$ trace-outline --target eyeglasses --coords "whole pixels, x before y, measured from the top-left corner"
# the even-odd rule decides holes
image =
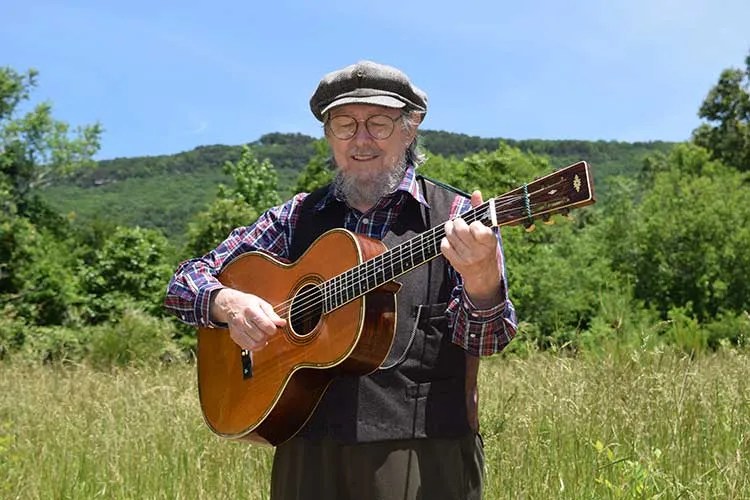
[[[331,132],[337,139],[344,140],[348,140],[354,137],[357,132],[359,123],[363,121],[368,132],[372,137],[378,140],[383,140],[389,138],[393,133],[395,126],[395,122],[401,119],[402,115],[395,119],[387,115],[373,115],[364,120],[357,120],[353,117],[346,115],[338,115],[331,118],[327,121],[326,125]]]

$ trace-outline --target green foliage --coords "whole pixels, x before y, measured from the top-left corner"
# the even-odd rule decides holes
[[[71,363],[79,363],[88,356],[91,333],[91,328],[76,328],[61,326],[45,326],[27,325],[25,342],[20,352],[23,359],[36,362],[62,364]]]
[[[303,170],[300,172],[293,190],[295,193],[310,192],[327,184],[333,179],[333,172],[331,164],[331,154],[329,145],[326,139],[320,139],[314,142],[314,154],[308,162]]]
[[[175,245],[185,243],[188,222],[196,214],[204,210],[216,196],[219,185],[233,180],[218,167],[211,167],[178,174],[163,173],[149,177],[133,177],[95,187],[84,187],[71,183],[61,184],[50,187],[44,191],[45,197],[59,212],[67,215],[77,228],[85,232],[88,226],[105,223],[111,226],[137,226],[161,230]]]
[[[544,173],[548,173],[551,169],[547,160],[541,157],[524,153],[520,150],[500,142],[495,150],[471,155],[460,161],[437,156],[430,156],[421,168],[425,175],[439,179],[468,192],[478,189],[482,191],[485,198],[498,196],[527,182]]]
[[[204,255],[227,237],[232,229],[246,225],[255,220],[260,215],[257,211],[243,201],[232,198],[233,199],[216,199],[207,210],[196,215],[188,225],[187,240],[185,254],[190,257]]]
[[[228,161],[225,165],[225,172],[235,180],[234,187],[219,186],[217,198],[207,210],[197,215],[189,224],[186,251],[189,256],[202,255],[225,239],[232,229],[252,223],[264,210],[281,202],[278,192],[278,181],[274,167],[268,160],[259,161],[250,147],[245,146],[239,160],[234,163]]]
[[[69,125],[52,117],[52,109],[49,103],[38,104],[32,110],[21,116],[17,116],[19,106],[30,98],[30,92],[37,84],[37,71],[31,70],[22,75],[9,67],[0,68],[0,194],[4,199],[5,213],[16,212],[23,214],[27,198],[37,190],[54,181],[70,175],[78,169],[94,165],[90,158],[98,150],[101,127],[97,125],[80,127],[72,134]]]
[[[278,178],[275,168],[268,159],[260,161],[248,145],[243,147],[240,159],[235,162],[225,162],[224,171],[234,179],[235,184],[231,189],[224,186],[219,186],[218,198],[234,198],[245,203],[261,212],[280,203],[281,199],[278,193]]]
[[[593,445],[597,455],[597,472],[596,483],[602,485],[612,498],[657,498],[672,485],[672,478],[663,472],[662,455],[662,450],[658,448],[653,448],[647,456],[640,460],[634,460],[627,457],[618,456],[620,446],[616,444],[605,445],[598,439]],[[616,465],[615,474],[606,474],[602,472]],[[612,475],[616,477],[610,479]]]
[[[750,284],[746,278],[750,273],[750,260],[747,249],[750,245],[750,231],[746,221],[750,220],[750,191],[745,176],[709,160],[707,152],[699,147],[685,145],[677,148],[669,157],[667,167],[655,175],[652,189],[645,194],[643,201],[632,215],[636,222],[628,233],[622,235],[627,241],[614,248],[615,260],[624,272],[634,277],[636,296],[654,306],[665,317],[672,308],[685,308],[688,314],[703,322],[723,311],[741,312],[750,308]]]
[[[714,157],[727,165],[742,171],[750,171],[750,53],[745,60],[745,71],[733,68],[724,70],[721,74],[718,82],[709,92],[699,110],[699,116],[708,121],[693,131],[693,141],[711,152]]]
[[[176,244],[184,244],[187,224],[194,215],[205,210],[216,195],[215,188],[221,183],[232,183],[231,177],[223,173],[221,168],[227,161],[234,162],[241,158],[242,146],[199,146],[191,151],[166,156],[125,158],[99,161],[95,169],[78,171],[71,179],[57,182],[43,191],[44,200],[64,214],[73,213],[77,224],[83,225],[95,219],[106,219],[117,225],[136,225],[161,229]],[[524,141],[502,140],[507,144],[525,153],[537,154],[547,159],[551,169],[561,167],[582,159],[588,160],[594,167],[598,194],[605,203],[610,177],[617,174],[634,176],[645,156],[658,151],[668,152],[674,144],[661,142],[643,143],[532,140]],[[326,146],[325,140],[299,134],[270,133],[249,144],[257,158],[266,158],[273,164],[278,175],[278,190],[282,199],[325,183],[330,174],[325,163],[328,155],[318,150]],[[430,154],[429,164],[439,163],[441,157],[460,163],[461,158],[483,151],[487,152],[496,150],[501,139],[486,139],[459,134],[426,130],[420,132]],[[0,183],[0,202],[2,198],[2,183]],[[441,175],[430,175],[445,181]],[[301,174],[310,167],[312,171]]]
[[[624,287],[610,271],[610,264],[594,232],[566,221],[550,228],[538,222],[536,231],[529,233],[519,228],[503,228],[502,232],[511,297],[523,322],[518,337],[540,348],[571,346],[578,347],[580,343],[579,333],[591,327],[594,318],[601,313],[600,299],[603,294],[613,294]],[[505,144],[501,144],[496,151],[474,154],[461,162],[441,157],[431,157],[424,165],[425,173],[448,182],[467,191],[480,189],[486,198],[503,194],[551,170],[546,159],[525,153]],[[616,318],[607,318],[608,321],[616,322]]]
[[[521,337],[543,349],[564,346],[579,348],[584,341],[592,346],[604,338],[623,334],[629,326],[627,318],[637,306],[623,296],[628,287],[610,270],[610,264],[594,231],[588,228],[577,229],[567,220],[550,227],[538,224],[538,228],[531,234],[516,228],[504,230],[504,246],[512,299],[522,317],[535,327],[527,330]],[[580,337],[582,331],[588,331],[587,338]]]
[[[0,253],[8,256],[8,264],[0,267],[3,277],[0,281],[0,289],[4,294],[4,300],[15,305],[18,312],[27,321],[42,325],[66,324],[76,320],[82,301],[79,279],[74,271],[78,263],[72,248],[68,241],[57,238],[48,230],[34,226],[26,218],[14,217],[0,222]]]
[[[707,332],[707,340],[709,348],[716,350],[720,348],[733,346],[744,347],[750,345],[750,314],[747,310],[740,313],[722,312],[713,320],[703,325]]]
[[[165,361],[172,361],[182,358],[173,339],[176,332],[172,320],[165,318],[159,318],[138,308],[132,300],[129,305],[124,306],[119,315],[111,321],[93,326],[68,327],[64,326],[39,326],[4,316],[0,321],[0,358],[22,359],[36,363],[77,364],[86,362],[95,367],[102,368],[117,366],[143,366]],[[5,313],[12,312],[6,308]]]
[[[117,227],[95,254],[95,263],[85,271],[85,289],[90,295],[90,313],[94,322],[118,318],[135,302],[153,315],[160,315],[164,289],[172,270],[168,260],[168,244],[163,235],[150,229]]]
[[[89,346],[88,359],[93,366],[100,367],[123,366],[127,365],[138,366],[152,365],[162,360],[178,359],[179,355],[172,340],[175,332],[171,322],[165,318],[158,318],[137,309],[127,308],[116,321],[99,325],[91,329]]]
[[[0,360],[21,349],[25,343],[27,331],[26,324],[22,318],[19,318],[17,312],[13,306],[9,304],[4,304],[0,309]]]

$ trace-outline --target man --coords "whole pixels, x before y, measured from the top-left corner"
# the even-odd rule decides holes
[[[457,215],[483,202],[478,190],[470,198],[418,176],[415,170],[421,158],[416,149],[417,130],[427,111],[427,97],[403,72],[390,66],[364,61],[323,76],[310,101],[311,111],[323,125],[337,171],[334,183],[310,194],[303,193],[261,215],[253,225],[236,229],[210,254],[182,263],[169,285],[166,306],[189,324],[229,328],[231,338],[242,348],[257,352],[286,323],[263,298],[225,287],[216,280],[224,265],[243,252],[260,250],[294,262],[316,238],[332,227],[340,227],[381,240],[390,248],[438,224],[444,224],[445,235],[439,247],[443,256],[398,278],[402,286],[397,295],[397,333],[390,352],[383,364],[369,376],[335,378],[305,427],[293,438],[276,448],[270,496],[275,499],[454,499],[481,498],[483,475],[483,451],[478,429],[476,376],[479,356],[500,352],[515,335],[516,319],[507,291],[499,232],[476,222],[469,225]]]

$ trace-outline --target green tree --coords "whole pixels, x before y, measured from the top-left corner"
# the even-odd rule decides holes
[[[579,222],[564,221],[549,228],[537,220],[535,232],[527,232],[521,227],[503,227],[501,231],[503,238],[510,293],[521,320],[520,337],[542,348],[565,345],[578,345],[578,334],[591,326],[596,318],[606,316],[601,304],[602,293],[617,297],[625,287],[612,275],[610,262],[601,242],[585,223],[591,216],[585,217],[578,211]],[[552,171],[546,158],[523,152],[502,142],[496,150],[472,155],[462,160],[430,155],[423,168],[425,174],[468,191],[480,188],[485,198],[501,195]]]
[[[299,174],[295,185],[293,189],[294,193],[306,192],[310,192],[329,183],[333,177],[333,171],[331,167],[331,155],[330,148],[326,139],[319,139],[314,142],[314,154],[304,168]]]
[[[84,271],[85,287],[90,297],[91,316],[94,322],[110,319],[118,319],[125,310],[132,307],[139,307],[152,314],[157,315],[161,313],[161,305],[165,285],[172,271],[172,267],[168,262],[168,242],[160,232],[149,229],[118,227],[111,234],[96,253],[95,263]]]
[[[750,258],[747,250],[750,246],[750,229],[746,223],[750,218],[750,189],[747,184],[748,176],[711,159],[710,152],[694,145],[681,145],[676,148],[656,170],[653,179],[653,186],[630,216],[634,218],[634,223],[628,225],[629,231],[618,235],[627,242],[612,246],[614,262],[619,270],[633,277],[637,296],[658,310],[665,320],[670,311],[680,308],[689,315],[703,321],[713,319],[723,311],[740,313],[750,307]]]
[[[527,153],[503,143],[499,143],[498,148],[493,151],[474,154],[467,157],[462,161],[455,159],[430,155],[421,169],[426,175],[441,180],[468,192],[477,189],[481,190],[485,199],[503,194],[546,173],[550,170],[548,161],[542,157]]]
[[[278,193],[278,180],[275,169],[269,160],[259,161],[250,147],[244,145],[241,157],[237,162],[225,162],[225,172],[235,180],[235,186],[231,188],[224,185],[219,186],[217,198],[206,211],[200,213],[189,223],[186,250],[187,255],[202,255],[226,238],[232,229],[251,223],[265,210],[282,202]]]
[[[30,324],[47,325],[59,325],[75,323],[79,319],[81,307],[85,300],[81,290],[79,277],[76,272],[79,262],[75,255],[74,245],[72,241],[60,238],[49,230],[33,225],[27,218],[15,217],[0,223],[0,248],[7,257],[0,266],[0,274],[4,274],[5,279],[0,280],[3,292],[0,301],[10,303],[21,317]]]
[[[720,160],[727,165],[742,171],[750,171],[750,53],[745,60],[745,71],[734,68],[722,70],[718,83],[710,90],[699,111],[699,116],[709,122],[703,124],[693,132],[693,141],[711,152],[713,157]]]
[[[218,198],[235,198],[240,199],[259,212],[263,211],[282,202],[278,193],[278,176],[274,167],[268,159],[260,161],[249,145],[244,145],[240,158],[235,162],[227,161],[224,166],[224,171],[234,179],[236,185],[230,189],[222,184],[219,188]]]
[[[31,91],[37,84],[37,71],[31,70],[22,75],[9,67],[0,68],[0,195],[4,212],[24,214],[32,196],[41,188],[84,167],[93,166],[92,156],[98,150],[101,128],[98,124],[78,128],[72,134],[68,124],[53,118],[51,103],[37,104],[31,111],[19,116],[19,108],[22,103],[29,100]]]
[[[25,321],[43,325],[71,323],[77,316],[76,309],[83,301],[79,280],[76,275],[78,260],[75,253],[76,244],[68,237],[70,225],[41,202],[40,189],[55,180],[68,176],[77,170],[93,166],[92,156],[98,148],[101,129],[99,125],[80,127],[73,132],[68,124],[53,118],[51,105],[47,103],[36,104],[27,112],[21,111],[37,83],[37,72],[32,69],[23,74],[4,66],[0,71],[0,304],[12,309]]]
[[[247,225],[258,218],[259,214],[255,209],[242,201],[234,198],[228,199],[217,199],[210,205],[208,209],[195,215],[188,225],[187,240],[185,254],[190,257],[205,254],[228,236],[231,230],[240,226]]]

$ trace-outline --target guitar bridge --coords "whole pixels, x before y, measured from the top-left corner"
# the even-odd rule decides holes
[[[244,380],[252,378],[253,374],[252,365],[252,356],[250,351],[243,349],[241,351],[241,361],[243,376]]]

